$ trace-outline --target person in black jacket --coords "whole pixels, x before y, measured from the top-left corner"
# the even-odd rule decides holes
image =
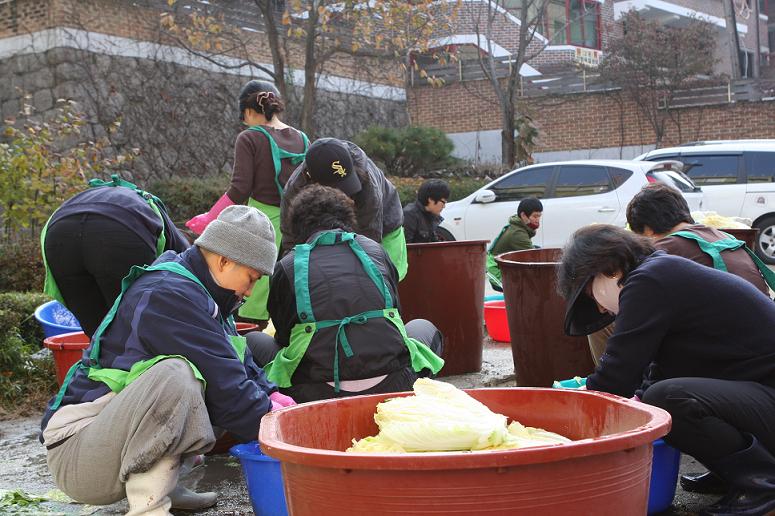
[[[446,204],[450,194],[449,186],[446,181],[439,179],[429,179],[421,184],[418,190],[416,200],[403,208],[404,218],[404,232],[407,243],[419,243],[436,242],[442,240],[437,232],[438,226],[443,220],[441,213]]]
[[[775,323],[775,304],[747,280],[655,249],[650,240],[612,225],[594,225],[577,230],[566,247],[558,271],[558,290],[568,301],[566,333],[584,334],[602,327],[615,317],[616,326],[595,372],[587,378],[586,388],[639,399],[668,411],[673,418],[671,432],[664,438],[669,444],[701,461],[711,472],[705,479],[705,485],[726,484],[727,494],[701,514],[764,514],[775,508],[775,339],[771,331]]]
[[[85,334],[91,337],[121,291],[121,282],[133,265],[149,265],[163,252],[169,250],[181,252],[189,247],[189,242],[174,225],[161,201],[150,193],[141,190],[115,175],[111,181],[92,180],[93,186],[65,201],[52,215],[42,234],[42,250],[47,271],[45,292],[65,305],[78,320]]]
[[[373,240],[353,232],[355,223],[354,202],[338,189],[310,184],[291,203],[289,217],[291,228],[303,241],[277,262],[271,280],[268,307],[276,332],[274,338],[258,332],[247,334],[248,344],[258,365],[264,368],[268,378],[286,394],[301,402],[344,396],[410,390],[417,377],[437,373],[441,366],[442,335],[430,321],[419,319],[410,321],[404,326],[400,313],[397,269],[382,246]]]

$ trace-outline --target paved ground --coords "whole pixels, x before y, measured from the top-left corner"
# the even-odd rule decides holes
[[[45,449],[37,442],[38,417],[27,418],[0,422],[0,490],[12,490],[21,489],[30,494],[45,495],[56,500],[42,503],[30,511],[35,513],[82,514],[123,514],[127,509],[126,503],[122,502],[103,507],[88,506],[72,503],[56,489],[46,467]],[[185,481],[188,485],[202,491],[213,490],[221,494],[218,505],[213,509],[197,514],[213,515],[217,514],[232,515],[252,514],[251,507],[238,462],[227,455],[207,456],[206,465],[195,470]],[[443,378],[461,388],[488,387],[514,385],[514,371],[510,345],[491,342],[488,338],[484,349],[482,372]],[[679,487],[672,509],[662,514],[676,516],[686,516],[696,514],[700,507],[711,502],[713,498],[684,493]],[[702,471],[702,467],[689,458],[684,456],[681,467],[681,471]]]

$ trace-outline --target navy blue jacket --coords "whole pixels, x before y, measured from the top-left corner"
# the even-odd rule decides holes
[[[156,249],[157,240],[162,230],[162,225],[159,217],[142,197],[134,191],[126,187],[91,187],[64,202],[54,214],[49,223],[49,227],[61,219],[69,216],[87,213],[92,213],[107,217],[135,232],[140,239],[152,249]],[[164,230],[166,239],[165,250],[183,251],[189,247],[188,241],[175,226],[163,206],[158,206],[164,220]]]
[[[775,304],[749,282],[735,275],[713,269],[684,258],[657,251],[648,257],[628,275],[621,290],[614,334],[610,338],[597,370],[587,380],[587,388],[631,397],[641,385],[644,372],[648,369],[647,378],[643,388],[659,380],[682,377],[697,377],[756,382],[775,387],[775,336],[771,330],[775,325]]]
[[[249,441],[256,438],[261,417],[270,410],[271,403],[267,395],[278,388],[267,379],[262,369],[255,365],[250,350],[246,348],[243,366],[219,320],[219,314],[226,316],[237,309],[237,298],[232,291],[220,287],[216,284],[198,247],[194,246],[179,255],[171,251],[165,252],[155,263],[175,261],[187,268],[205,285],[212,297],[208,296],[199,285],[175,272],[160,271],[147,273],[137,279],[124,295],[115,317],[101,339],[100,363],[102,367],[129,370],[134,363],[161,355],[183,355],[197,367],[206,381],[205,399],[211,423]],[[90,402],[108,393],[109,389],[104,383],[91,381],[80,368],[63,398],[62,405]],[[44,430],[52,414],[51,401],[40,425]],[[89,348],[82,357],[88,364]]]

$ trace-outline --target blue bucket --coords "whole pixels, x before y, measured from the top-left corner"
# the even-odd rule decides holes
[[[648,506],[648,514],[654,514],[664,511],[670,507],[675,495],[680,463],[680,452],[676,449],[666,444],[663,439],[658,439],[653,444],[653,457]]]
[[[288,516],[281,469],[279,461],[262,453],[257,442],[253,441],[249,443],[236,445],[230,448],[230,454],[240,460],[254,513],[258,516]]]
[[[79,321],[75,317],[68,309],[57,301],[50,301],[37,307],[34,313],[34,317],[42,327],[45,337],[47,338],[66,333],[78,332],[82,331]]]

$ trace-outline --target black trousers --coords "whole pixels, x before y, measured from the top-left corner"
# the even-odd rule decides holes
[[[91,337],[121,291],[121,281],[133,265],[149,265],[156,259],[156,252],[134,232],[127,227],[109,218],[95,214],[80,214],[66,217],[57,221],[47,229],[44,246],[48,265],[68,308],[79,321],[84,332]]]
[[[341,391],[337,393],[334,388],[325,382],[294,385],[288,388],[281,389],[283,393],[290,396],[299,403],[310,401],[360,395],[406,391],[411,390],[415,380],[419,377],[432,375],[430,371],[424,370],[419,373],[415,372],[411,366],[389,374],[378,384],[372,388],[357,392]],[[409,322],[404,325],[408,336],[426,344],[436,354],[441,356],[443,349],[443,337],[440,331],[429,321],[421,319],[416,319]],[[247,335],[247,344],[257,365],[261,367],[272,361],[281,348],[270,335],[260,332],[252,332]]]
[[[750,440],[743,433],[753,434],[769,452],[775,453],[775,388],[754,382],[734,381],[703,378],[675,378],[657,382],[645,390],[643,402],[666,409],[672,415],[672,430],[665,438],[667,443],[707,465],[750,446]]]

